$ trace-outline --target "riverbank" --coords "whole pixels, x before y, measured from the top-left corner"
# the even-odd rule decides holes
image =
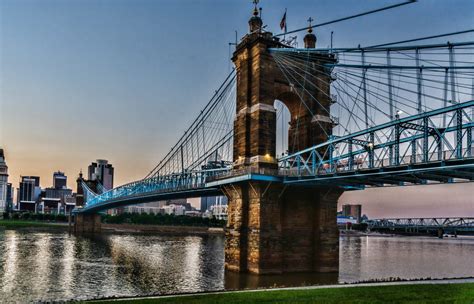
[[[474,283],[461,283],[454,281],[447,281],[443,283],[424,282],[410,283],[377,283],[356,285],[307,287],[280,289],[272,290],[272,289],[248,291],[220,292],[201,294],[194,294],[130,299],[120,299],[93,301],[87,303],[111,303],[109,302],[144,304],[149,303],[190,303],[194,304],[201,303],[243,303],[367,303],[474,303]]]
[[[126,224],[102,224],[102,230],[106,232],[133,233],[156,233],[163,234],[186,235],[197,235],[220,234],[224,234],[224,229],[215,227],[188,226],[179,226],[157,225],[148,225]]]
[[[8,220],[2,219],[4,220],[0,220],[0,227],[9,228],[20,228],[41,227],[45,227],[61,229],[67,229],[68,227],[68,223],[58,222],[50,222],[38,221],[16,220]]]
[[[107,224],[103,223],[102,228],[103,232],[120,233],[139,233],[183,235],[207,235],[211,234],[224,235],[224,229],[222,228],[211,227],[181,226],[153,225],[122,224]],[[68,229],[69,225],[68,223],[60,222],[36,221],[30,220],[23,220],[1,219],[0,222],[0,227],[9,228],[45,228]]]

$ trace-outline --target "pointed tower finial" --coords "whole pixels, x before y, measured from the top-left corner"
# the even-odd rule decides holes
[[[311,17],[310,16],[308,20],[307,20],[309,23],[308,29],[308,33],[312,33],[313,32],[312,27],[312,21],[313,21],[315,20]]]
[[[304,40],[305,48],[315,48],[317,39],[315,35],[313,33],[312,26],[312,22],[315,20],[311,17],[310,16],[308,20],[307,21],[309,22],[308,31],[307,29],[308,33],[305,35]]]
[[[254,16],[258,16],[259,14],[258,9],[257,5],[258,7],[259,0],[253,0],[254,5],[254,9],[253,14]]]
[[[259,13],[258,6],[259,0],[253,0],[254,8],[253,15],[250,19],[249,21],[250,33],[259,32],[261,31],[263,23],[261,17],[260,18]]]

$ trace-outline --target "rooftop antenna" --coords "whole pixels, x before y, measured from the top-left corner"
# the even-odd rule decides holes
[[[334,33],[335,32],[331,31],[331,41],[330,48],[332,54],[333,46],[333,35]]]
[[[229,49],[229,61],[228,68],[229,72],[231,68],[231,58],[232,54],[231,50],[231,46],[235,46],[235,50],[237,48],[238,42],[238,34],[237,30],[233,31],[235,32],[235,42],[230,42],[228,43]]]

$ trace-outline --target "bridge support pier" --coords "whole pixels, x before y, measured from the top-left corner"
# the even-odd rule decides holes
[[[100,214],[90,213],[79,213],[75,215],[74,228],[74,232],[79,234],[84,233],[97,233],[101,232],[101,218]]]
[[[339,233],[336,222],[337,204],[338,199],[343,191],[337,188],[308,188],[287,186],[265,182],[249,182],[227,186],[224,189],[229,199],[228,210],[228,225],[226,231],[225,263],[227,270],[260,274],[295,272],[337,272],[339,267]]]

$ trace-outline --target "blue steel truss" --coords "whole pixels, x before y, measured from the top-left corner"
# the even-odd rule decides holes
[[[153,176],[118,187],[98,195],[90,193],[85,207],[75,212],[96,212],[104,209],[171,198],[192,197],[221,194],[220,185],[247,180],[276,181],[292,184],[310,184],[315,186],[329,184],[350,189],[360,189],[368,185],[373,186],[416,184],[425,184],[432,181],[447,182],[474,180],[474,156],[472,146],[472,131],[474,124],[466,118],[465,111],[474,106],[474,100],[444,108],[407,117],[341,137],[334,137],[326,142],[279,159],[279,170],[256,172],[234,171],[231,166],[215,169],[209,169],[164,175]],[[394,140],[386,142],[377,142],[377,132],[388,132],[395,132]],[[448,125],[444,127],[437,126],[445,114],[450,117]]]
[[[280,174],[286,177],[285,181],[290,183],[311,182],[342,184],[348,186],[363,186],[367,185],[382,186],[389,184],[396,185],[405,185],[403,183],[422,184],[428,181],[449,182],[456,178],[474,180],[472,131],[474,124],[465,112],[474,107],[474,100],[403,118],[340,137],[333,136],[326,142],[279,159],[279,168]],[[450,118],[446,126],[441,125],[445,116]]]
[[[378,229],[401,230],[413,229],[418,230],[436,230],[441,229],[445,230],[468,231],[474,231],[474,218],[470,217],[460,217],[456,218],[400,218],[378,219],[374,219],[367,221],[369,229],[378,230]]]
[[[213,187],[206,187],[206,180],[207,180],[231,169],[229,168],[222,168],[218,169],[212,169],[150,177],[123,185],[105,192],[102,194],[89,197],[84,208],[75,210],[78,212],[94,212],[106,209],[134,204],[164,200],[172,198],[205,196],[221,194],[220,189]]]

